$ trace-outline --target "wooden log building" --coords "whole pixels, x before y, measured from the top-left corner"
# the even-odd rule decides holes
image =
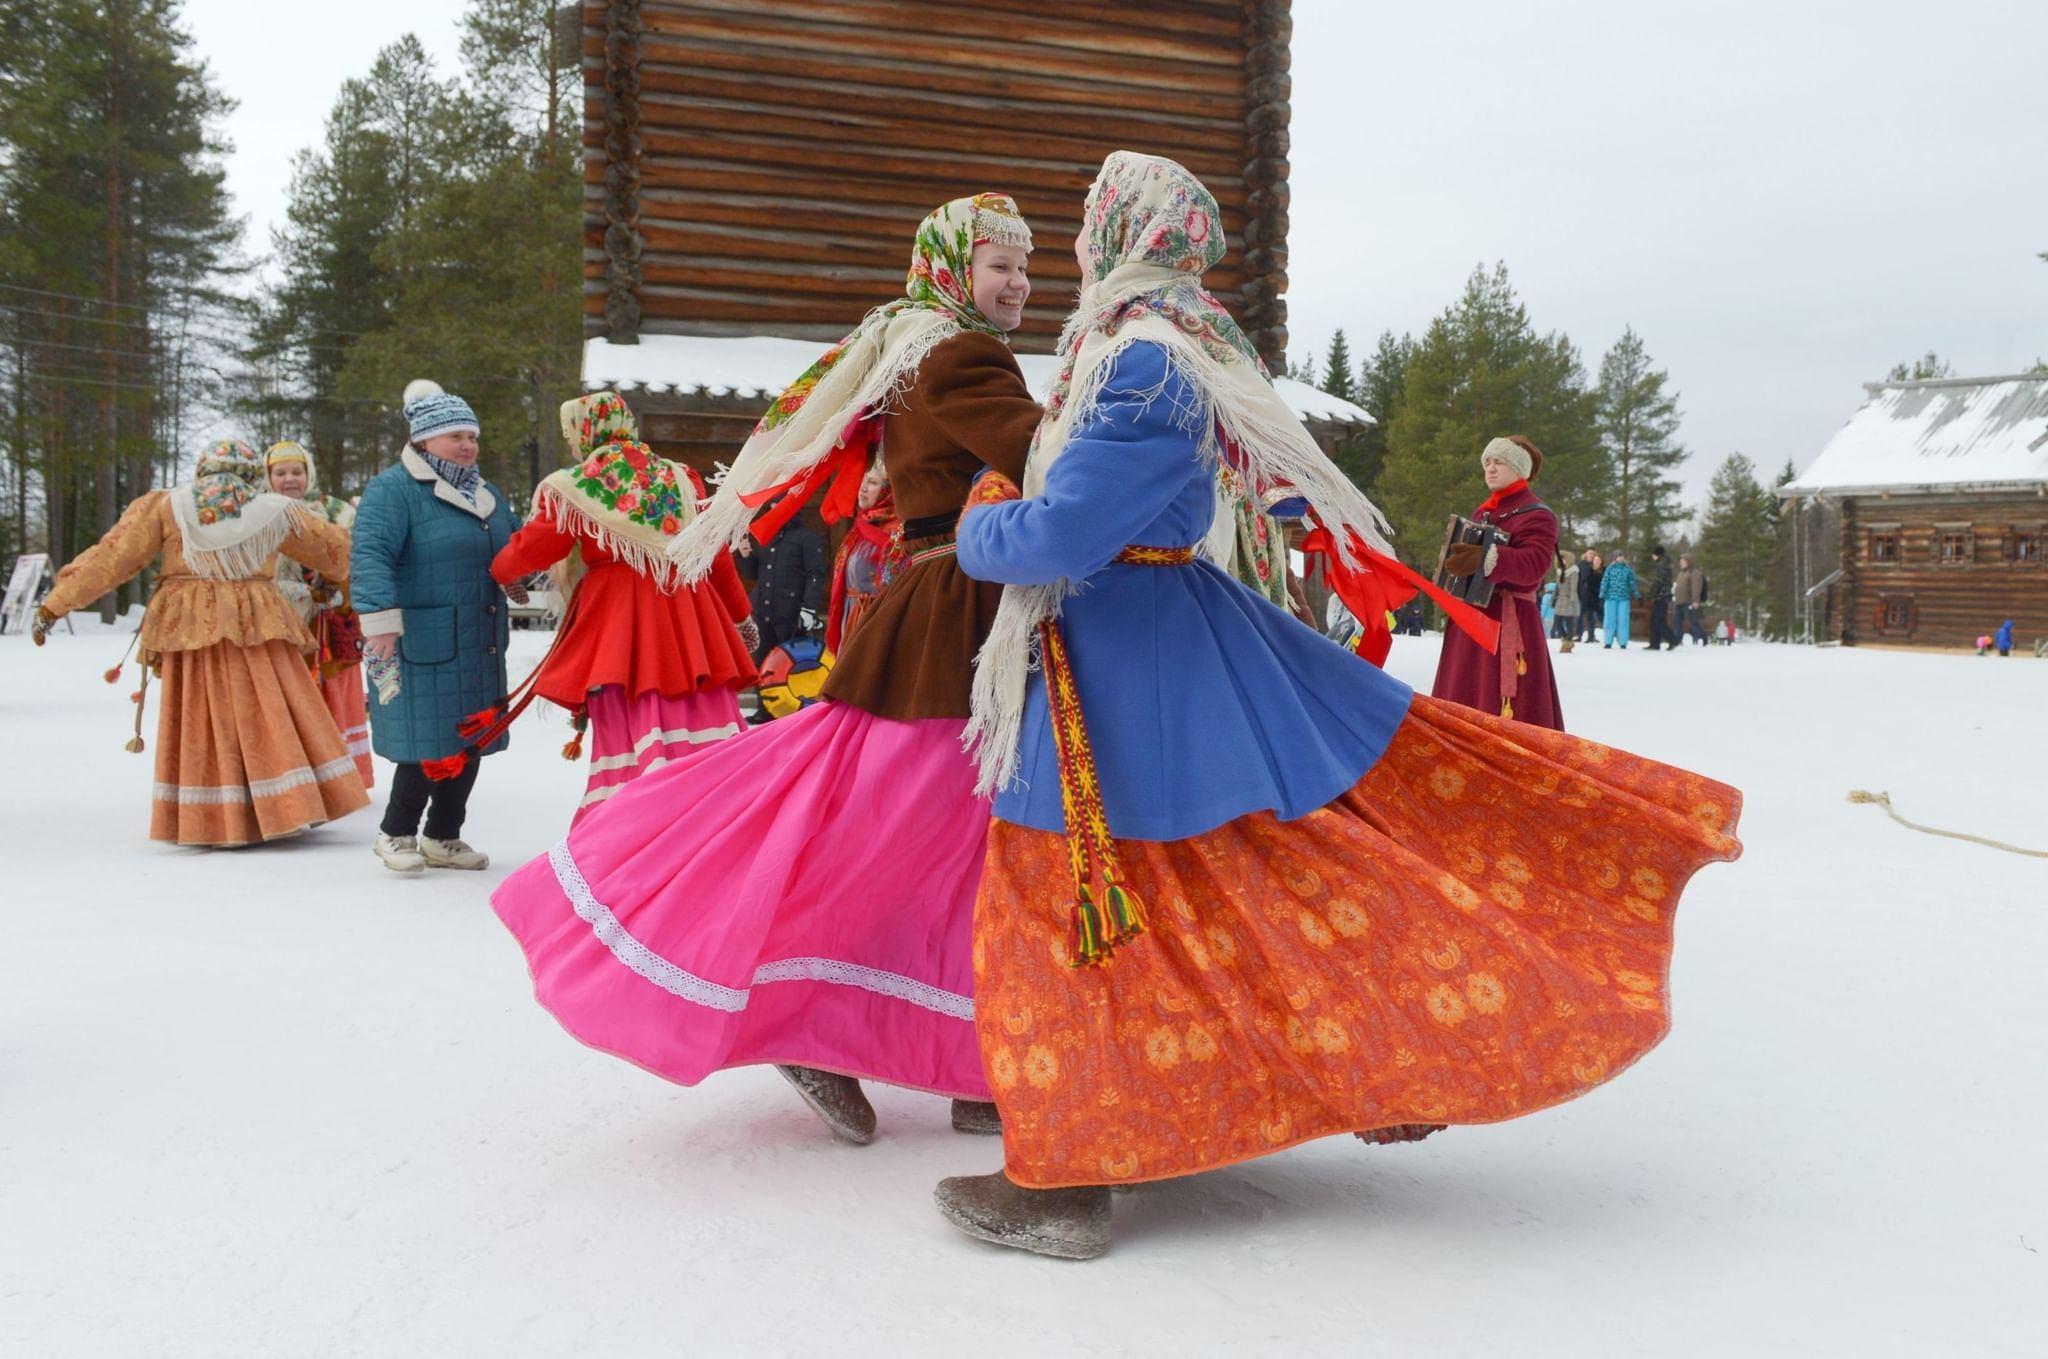
[[[1016,341],[1020,354],[1049,353],[1079,280],[1072,250],[1083,196],[1106,153],[1123,147],[1173,157],[1201,175],[1218,198],[1232,253],[1207,279],[1277,370],[1286,349],[1290,5],[1284,0],[981,0],[970,6],[944,0],[602,0],[582,6],[586,88],[585,385],[625,384],[652,444],[705,470],[735,452],[767,400],[872,307],[900,294],[915,225],[940,201],[988,189],[1013,194],[1034,228],[1034,297]],[[1296,406],[1329,443],[1370,417],[1294,383]]]
[[[1817,501],[1839,518],[1839,572],[1827,590],[1826,635],[1845,644],[1969,646],[2007,619],[2015,620],[2016,654],[2048,632],[2048,374],[2005,377],[1868,383],[1866,400],[1806,471],[1783,489],[1794,510]]]

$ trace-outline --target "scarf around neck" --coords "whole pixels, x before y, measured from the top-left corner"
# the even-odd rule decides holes
[[[750,534],[765,543],[829,477],[831,485],[824,511],[829,522],[853,510],[859,481],[874,450],[878,417],[914,380],[919,365],[935,346],[967,330],[1007,340],[1007,336],[973,304],[971,265],[973,247],[982,241],[1030,248],[1030,231],[1008,195],[986,193],[949,201],[928,215],[916,230],[904,295],[870,311],[858,326],[802,373],[769,407],[722,479],[707,509],[668,548],[687,581],[702,578],[725,549],[739,547]],[[779,503],[756,523],[757,510],[777,499]]]
[[[455,463],[433,454],[416,444],[414,449],[435,473],[443,480],[447,482],[472,505],[477,504],[477,493],[482,481],[480,469],[476,464],[464,465]]]
[[[1022,494],[1036,497],[1069,440],[1092,416],[1118,354],[1140,340],[1161,346],[1172,371],[1189,381],[1200,400],[1175,420],[1197,434],[1199,454],[1214,467],[1232,469],[1255,498],[1279,492],[1307,501],[1318,522],[1331,529],[1344,562],[1354,561],[1357,546],[1388,552],[1383,516],[1322,452],[1299,418],[1273,388],[1263,363],[1233,316],[1201,285],[1201,273],[1222,259],[1226,250],[1218,204],[1195,176],[1172,160],[1119,150],[1108,157],[1087,196],[1083,212],[1084,289],[1058,343],[1059,366],[1023,472]],[[978,793],[993,794],[1008,784],[1017,767],[1025,695],[1040,623],[1058,616],[1063,601],[1081,583],[1062,581],[1048,586],[1006,586],[995,622],[977,658],[966,743],[979,762]],[[1203,553],[1226,562],[1235,526],[1235,504],[1222,504]]]

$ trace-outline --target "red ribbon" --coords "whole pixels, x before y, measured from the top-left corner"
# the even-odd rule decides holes
[[[773,507],[753,521],[750,532],[758,543],[768,544],[801,510],[820,486],[829,482],[819,511],[828,524],[849,517],[857,509],[859,488],[880,435],[880,418],[857,415],[850,421],[833,450],[817,464],[775,486],[740,497],[743,504],[753,509],[775,500]]]
[[[1301,550],[1323,558],[1325,577],[1364,630],[1358,653],[1376,665],[1382,665],[1392,646],[1386,615],[1412,599],[1419,591],[1444,610],[1451,622],[1489,653],[1498,653],[1501,624],[1464,601],[1453,598],[1427,578],[1397,560],[1369,547],[1355,531],[1348,531],[1349,543],[1358,565],[1346,565],[1335,550],[1335,538],[1313,513]]]

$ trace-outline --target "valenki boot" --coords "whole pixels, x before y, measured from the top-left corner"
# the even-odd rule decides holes
[[[951,1104],[951,1123],[955,1131],[968,1135],[991,1136],[1000,1135],[1003,1128],[996,1104],[954,1099]]]
[[[856,1079],[842,1074],[794,1065],[779,1065],[775,1068],[796,1088],[805,1101],[839,1139],[855,1145],[868,1145],[875,1139],[876,1114]]]
[[[1047,1190],[1028,1189],[1013,1184],[1003,1172],[988,1175],[942,1179],[934,1194],[939,1211],[958,1228],[977,1239],[1054,1258],[1080,1260],[1093,1259],[1105,1253],[1111,1244],[1111,1192],[1108,1186],[1087,1186]]]

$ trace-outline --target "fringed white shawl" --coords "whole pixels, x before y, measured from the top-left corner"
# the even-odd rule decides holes
[[[206,523],[198,497],[205,488],[198,481],[173,487],[167,497],[182,540],[182,553],[189,569],[198,577],[216,580],[239,580],[258,576],[287,540],[304,529],[311,516],[305,504],[276,493],[258,492],[246,500],[233,515],[221,514]]]

